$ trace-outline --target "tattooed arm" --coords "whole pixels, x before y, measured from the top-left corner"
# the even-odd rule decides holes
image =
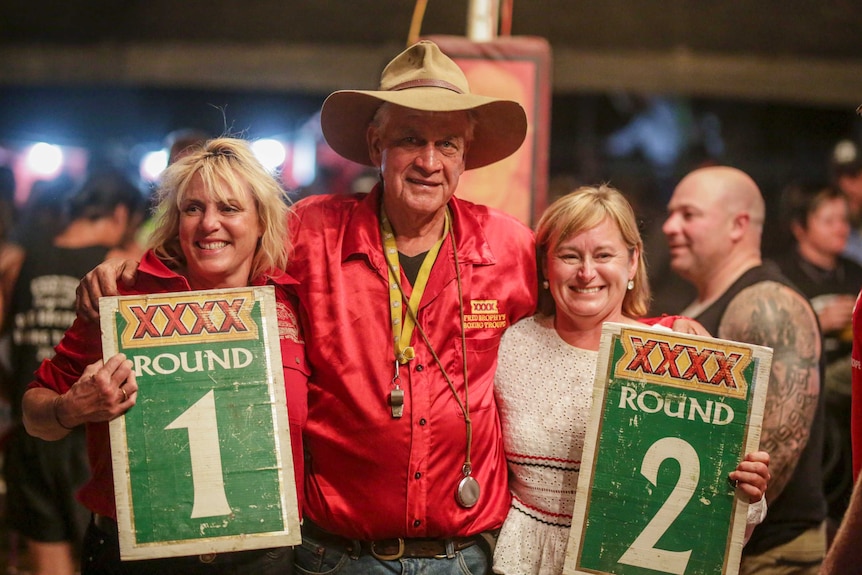
[[[755,284],[741,291],[729,304],[720,323],[718,337],[738,341],[766,346],[774,350],[762,429],[760,448],[770,454],[770,469],[772,479],[768,486],[767,499],[771,502],[778,497],[791,477],[801,454],[807,443],[820,392],[819,366],[821,339],[815,316],[804,298],[788,287],[778,283],[766,281]]]

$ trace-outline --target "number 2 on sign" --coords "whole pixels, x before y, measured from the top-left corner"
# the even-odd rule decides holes
[[[210,391],[167,426],[164,429],[187,429],[188,433],[194,495],[194,499],[191,518],[220,516],[230,514],[231,510],[226,497],[220,453],[214,396],[214,390]]]
[[[675,487],[663,505],[641,533],[619,559],[619,563],[677,575],[683,575],[689,562],[691,551],[670,551],[656,548],[655,545],[680,514],[693,495],[698,484],[700,472],[700,463],[696,452],[690,444],[678,438],[666,437],[654,443],[646,452],[641,468],[641,473],[655,486],[657,482],[657,473],[661,463],[667,459],[676,459],[680,466],[680,477]]]

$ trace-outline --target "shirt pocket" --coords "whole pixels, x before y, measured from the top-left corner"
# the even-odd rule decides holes
[[[289,419],[291,424],[302,427],[306,424],[308,410],[307,403],[308,388],[307,383],[311,370],[305,352],[305,345],[289,339],[280,339],[282,366]]]
[[[469,337],[465,338],[468,381],[469,405],[471,413],[495,407],[493,390],[494,374],[496,368],[500,339],[499,335],[491,337]],[[459,337],[455,342],[456,355],[452,368],[460,381],[463,371],[463,360],[461,339]]]

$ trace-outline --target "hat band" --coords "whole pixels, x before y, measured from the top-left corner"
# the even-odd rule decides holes
[[[408,81],[393,87],[389,91],[397,91],[414,88],[423,87],[434,87],[446,89],[461,94],[465,93],[455,85],[442,80],[430,79],[416,79],[414,80]]]

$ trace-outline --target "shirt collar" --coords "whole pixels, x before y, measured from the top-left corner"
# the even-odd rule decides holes
[[[190,289],[187,279],[168,267],[165,262],[158,258],[152,250],[147,250],[144,255],[139,265],[138,272],[154,277],[168,284],[168,289],[175,291],[184,291]],[[281,286],[298,284],[297,280],[282,270],[273,269],[255,278],[249,284],[253,286],[259,286],[272,284]]]

